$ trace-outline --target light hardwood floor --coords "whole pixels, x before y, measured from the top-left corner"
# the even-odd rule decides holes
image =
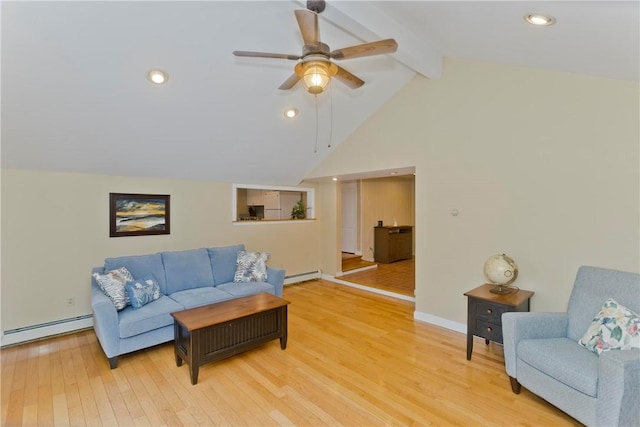
[[[1,425],[6,426],[122,425],[171,426],[214,425],[252,426],[289,425],[332,426],[431,425],[490,426],[561,426],[580,425],[576,421],[526,390],[519,395],[512,394],[504,368],[501,346],[477,340],[471,362],[466,360],[464,335],[413,320],[414,304],[324,281],[311,281],[285,288],[284,297],[289,300],[289,337],[287,350],[282,351],[277,340],[251,351],[201,368],[197,385],[191,386],[187,366],[176,367],[171,342],[121,357],[118,368],[111,371],[92,330],[7,348],[1,351]]]

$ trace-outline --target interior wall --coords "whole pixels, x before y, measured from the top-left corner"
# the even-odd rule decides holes
[[[2,216],[1,327],[5,330],[90,314],[90,273],[92,267],[102,265],[106,257],[142,254],[171,250],[182,250],[245,243],[247,250],[266,251],[272,253],[267,265],[285,269],[288,276],[318,270],[320,266],[319,224],[315,221],[264,223],[232,223],[232,184],[178,180],[61,173],[3,169],[1,182]],[[109,238],[109,192],[155,194],[169,194],[171,198],[171,234],[165,235]],[[68,297],[75,297],[75,305],[68,308],[66,301]]]
[[[640,256],[640,88],[638,83],[471,61],[446,60],[443,78],[430,80],[417,76],[306,177],[311,179],[415,165],[416,241],[416,318],[423,314],[462,324],[466,323],[466,299],[462,293],[484,283],[483,264],[489,256],[503,252],[515,259],[521,272],[515,285],[535,292],[531,302],[533,311],[565,311],[578,266],[589,265],[638,272]]]
[[[317,196],[318,200],[318,213],[319,217],[318,221],[320,237],[317,242],[321,248],[321,257],[320,261],[322,273],[331,276],[337,276],[341,271],[341,231],[342,224],[340,212],[341,212],[341,187],[337,181],[320,182],[317,188],[318,192]]]
[[[362,198],[362,236],[363,260],[374,261],[374,227],[378,225],[378,221],[382,220],[384,225],[391,226],[395,221],[400,225],[415,225],[415,208],[414,181],[413,177],[387,177],[383,178],[361,180]]]

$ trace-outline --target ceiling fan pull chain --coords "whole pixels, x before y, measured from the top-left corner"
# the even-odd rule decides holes
[[[315,102],[315,117],[316,121],[315,134],[315,139],[314,154],[317,153],[318,139],[318,107],[317,94],[314,94]]]
[[[329,137],[328,148],[331,148],[332,145],[333,129],[333,88],[332,90],[333,85],[330,85],[329,89],[330,93],[330,118]]]

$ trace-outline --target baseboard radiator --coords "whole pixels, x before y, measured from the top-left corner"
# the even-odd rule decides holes
[[[0,346],[4,346],[31,341],[51,336],[70,332],[82,329],[93,327],[93,314],[88,314],[80,316],[53,321],[35,325],[12,329],[3,331],[0,342]]]
[[[285,276],[284,285],[288,285],[305,281],[317,279],[321,278],[322,274],[320,270],[316,270],[309,272],[301,273],[288,276]]]

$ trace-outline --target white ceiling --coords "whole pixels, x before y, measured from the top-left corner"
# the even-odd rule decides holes
[[[1,96],[2,100],[2,167],[133,176],[165,177],[253,184],[294,185],[416,74],[435,79],[441,77],[443,56],[470,59],[637,81],[640,73],[640,10],[638,1],[493,2],[423,1],[329,2],[320,17],[320,39],[334,49],[393,36],[400,43],[396,54],[340,61],[341,65],[367,82],[362,88],[353,90],[335,81],[328,92],[314,98],[299,85],[287,92],[276,88],[292,74],[295,61],[234,57],[233,49],[300,54],[302,43],[293,10],[306,7],[303,1],[249,1],[27,2],[2,2]],[[550,13],[558,20],[554,27],[532,28],[523,21],[523,15],[533,12]],[[144,76],[151,68],[162,68],[170,74],[167,85],[153,86]],[[292,120],[282,117],[285,107],[298,107],[301,116]],[[316,134],[316,100],[318,130]]]

